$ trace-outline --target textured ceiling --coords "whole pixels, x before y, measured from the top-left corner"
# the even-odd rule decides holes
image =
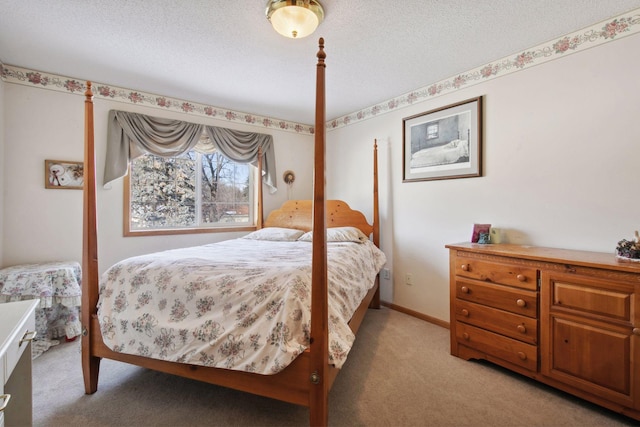
[[[315,68],[318,37],[324,37],[327,55],[327,119],[333,119],[551,40],[640,7],[640,0],[405,0],[397,2],[386,0],[320,0],[325,9],[325,20],[312,36],[297,40],[283,38],[271,28],[264,15],[266,0],[0,0],[0,61],[5,64],[162,95],[234,110],[308,124],[314,121]]]

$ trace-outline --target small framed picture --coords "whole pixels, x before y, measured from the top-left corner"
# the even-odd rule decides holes
[[[83,162],[52,160],[45,160],[45,188],[50,189],[82,189],[84,179],[83,172]]]
[[[481,234],[487,235],[482,243],[488,243],[489,236],[491,224],[474,224],[473,229],[471,240],[472,243],[479,243],[480,241]]]

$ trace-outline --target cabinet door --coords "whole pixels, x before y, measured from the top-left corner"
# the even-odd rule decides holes
[[[634,310],[637,305],[634,285],[595,277],[547,272],[542,272],[540,336],[542,374],[571,386],[624,406],[637,407],[638,392],[636,383],[640,369],[635,361],[640,360],[639,338],[633,332],[637,317]]]

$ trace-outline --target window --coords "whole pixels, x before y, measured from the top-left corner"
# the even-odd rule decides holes
[[[427,140],[432,139],[434,139],[438,138],[439,132],[439,124],[437,121],[436,123],[432,123],[427,125]]]
[[[253,167],[248,164],[236,163],[217,152],[207,154],[191,151],[178,157],[166,158],[148,154],[131,161],[128,186],[125,180],[125,192],[129,197],[125,204],[125,235],[140,234],[161,234],[211,231],[221,229],[253,227],[254,221]]]

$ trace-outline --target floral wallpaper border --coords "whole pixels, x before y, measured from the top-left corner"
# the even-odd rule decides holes
[[[332,130],[375,117],[464,88],[515,72],[605,43],[640,32],[640,8],[627,13],[565,36],[553,41],[496,61],[410,92],[350,114],[331,120],[327,124],[327,129]]]
[[[464,88],[515,72],[630,35],[640,32],[640,8],[627,13],[522,52],[487,64],[469,71],[412,91],[353,113],[328,121],[325,126],[329,131],[375,117]],[[225,120],[233,122],[309,135],[315,134],[313,126],[211,106],[149,93],[93,82],[94,98],[101,98],[173,111]],[[86,89],[85,82],[81,80],[4,64],[0,64],[2,79],[8,82],[75,94],[83,95]]]
[[[218,107],[148,93],[109,85],[92,81],[92,89],[95,99],[103,98],[126,103],[141,105],[193,115],[197,115],[268,128],[293,132],[301,134],[314,134],[314,126],[252,114],[240,112]],[[2,79],[7,82],[81,95],[86,92],[86,81],[9,65],[0,64],[2,71]]]

